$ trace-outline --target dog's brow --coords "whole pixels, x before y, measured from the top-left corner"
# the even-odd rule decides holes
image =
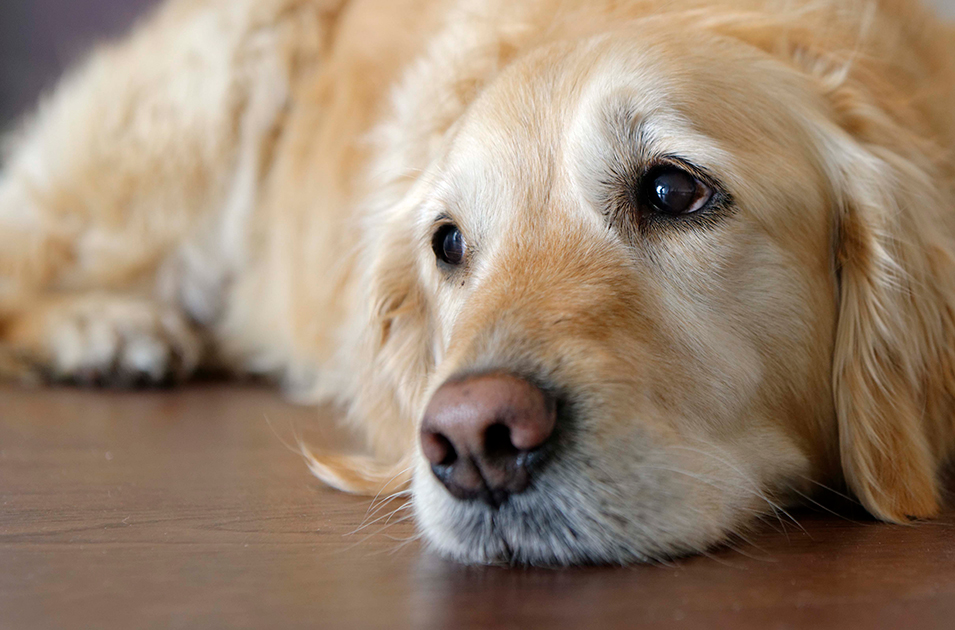
[[[447,213],[443,211],[437,215],[433,221],[433,224],[437,224],[447,222],[451,222],[452,220],[451,216]]]

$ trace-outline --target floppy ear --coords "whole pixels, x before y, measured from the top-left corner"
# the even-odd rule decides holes
[[[343,344],[350,356],[344,359],[353,374],[348,380],[352,388],[343,397],[347,403],[346,420],[364,437],[366,454],[315,453],[300,444],[313,473],[329,485],[342,490],[363,494],[390,493],[401,490],[410,480],[417,428],[416,422],[431,363],[431,321],[427,301],[419,282],[416,261],[417,244],[413,233],[414,219],[408,207],[396,207],[368,226],[363,254],[367,261],[357,281],[361,282],[362,316],[350,323],[349,343]]]
[[[703,15],[703,23],[717,31],[745,41],[789,63],[815,84],[830,111],[817,125],[824,167],[832,184],[839,311],[832,362],[832,379],[842,467],[848,485],[871,513],[885,520],[898,522],[935,515],[939,508],[939,467],[955,441],[952,413],[955,407],[955,265],[952,258],[955,246],[943,232],[955,224],[941,191],[948,187],[937,166],[943,159],[940,149],[911,130],[924,128],[924,117],[912,107],[911,77],[905,79],[855,53],[853,47],[832,39],[840,33],[799,26],[803,21],[780,14],[756,16],[742,13],[724,17]],[[863,32],[876,17],[874,9],[859,22]],[[932,20],[925,14],[925,28],[931,28]]]
[[[718,31],[748,42],[789,63],[815,84],[829,111],[817,123],[823,163],[832,185],[839,312],[832,363],[832,379],[842,467],[848,485],[871,513],[887,521],[905,522],[913,517],[931,517],[939,511],[939,468],[955,438],[952,414],[955,403],[955,335],[955,266],[951,257],[955,247],[944,231],[955,224],[941,191],[948,187],[937,165],[945,159],[938,147],[912,130],[926,128],[924,114],[913,108],[912,80],[855,53],[854,46],[832,39],[842,32],[799,26],[805,23],[782,14],[753,16],[741,13],[727,18],[709,17],[705,22]],[[859,23],[863,34],[877,15],[873,8]],[[933,24],[926,13],[925,29]]]
[[[839,311],[832,368],[832,374],[842,465],[847,483],[871,513],[884,520],[899,522],[936,515],[939,507],[938,469],[951,437],[952,337],[955,268],[951,258],[952,246],[941,233],[946,209],[941,199],[939,179],[924,152],[904,150],[906,132],[872,110],[863,108],[843,113],[851,135],[842,128],[828,133],[827,154],[837,207],[836,247]]]
[[[371,372],[365,376],[376,383],[376,387],[387,387],[403,415],[416,415],[420,395],[425,387],[432,360],[432,324],[428,302],[418,276],[417,257],[418,244],[412,231],[415,218],[402,214],[384,226],[378,244],[379,249],[366,277],[368,294],[366,301],[370,308],[363,346],[368,355],[365,363]]]

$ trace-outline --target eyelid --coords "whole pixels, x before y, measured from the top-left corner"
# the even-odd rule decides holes
[[[698,166],[694,163],[680,157],[669,155],[662,155],[648,160],[644,167],[642,176],[646,177],[656,169],[662,167],[671,167],[683,170],[695,178],[699,185],[705,188],[709,194],[705,201],[686,214],[692,214],[702,209],[710,202],[714,200],[721,200],[726,201],[731,199],[731,195],[727,193],[718,180],[710,175],[706,169]]]
[[[714,178],[710,176],[707,170],[683,158],[671,155],[663,155],[647,160],[643,168],[643,174],[649,173],[657,169],[669,167],[683,170],[692,176],[712,190],[716,189]]]
[[[429,244],[438,232],[443,227],[447,225],[458,225],[451,216],[445,212],[440,212],[427,227],[423,235]]]

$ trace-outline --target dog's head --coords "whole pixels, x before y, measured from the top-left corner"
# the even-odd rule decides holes
[[[415,418],[414,506],[422,529],[437,549],[465,561],[543,563],[624,562],[702,550],[821,482],[843,479],[873,514],[892,521],[932,515],[937,509],[936,471],[947,439],[937,423],[945,408],[952,285],[948,245],[941,239],[941,185],[925,149],[872,89],[875,78],[788,41],[782,56],[769,29],[661,21],[537,47],[498,73],[447,132],[430,167],[378,231],[373,291],[378,359],[392,370],[408,415]]]

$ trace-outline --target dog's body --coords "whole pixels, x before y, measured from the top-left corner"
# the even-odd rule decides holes
[[[469,561],[577,562],[633,560],[703,549],[817,484],[846,482],[871,512],[889,521],[932,516],[939,506],[938,476],[954,445],[955,230],[955,36],[919,8],[904,2],[836,0],[802,6],[765,0],[666,2],[623,0],[178,0],[168,3],[127,41],[101,50],[65,82],[15,138],[0,177],[0,370],[90,381],[184,377],[203,363],[281,378],[302,398],[335,401],[368,437],[369,457],[317,457],[313,469],[332,484],[355,491],[400,486],[415,467],[415,505],[425,533],[443,551]],[[528,378],[559,402],[548,466],[533,471],[534,486],[492,506],[454,499],[438,484],[416,446],[422,413],[443,382],[498,370]],[[702,206],[669,216],[641,197],[648,173],[693,182]],[[450,225],[467,257],[440,263]]]

